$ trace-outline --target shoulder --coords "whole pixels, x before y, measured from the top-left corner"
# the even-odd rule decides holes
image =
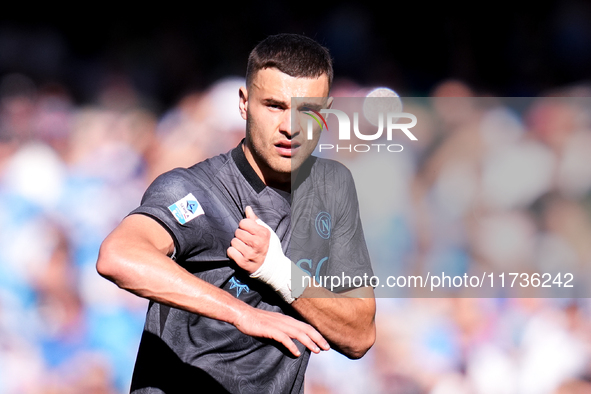
[[[346,166],[339,162],[334,160],[315,157],[313,157],[314,162],[311,167],[310,175],[313,179],[320,180],[324,183],[332,184],[349,183],[353,183],[353,177],[350,170]]]
[[[335,160],[331,159],[322,158],[314,156],[310,156],[314,160],[313,167],[315,167],[329,169],[333,169],[339,171],[349,171],[347,167],[340,162]]]
[[[351,213],[357,211],[358,203],[357,193],[354,178],[349,168],[340,162],[330,159],[316,158],[310,173],[310,185],[317,191],[316,195],[322,199],[326,205],[327,209],[331,209],[335,213],[335,217],[339,217],[336,213]]]
[[[200,178],[212,178],[218,176],[219,172],[224,168],[229,165],[233,163],[231,151],[212,157],[198,163],[186,169],[188,173],[195,177]]]
[[[144,199],[155,194],[161,194],[164,196],[183,196],[191,189],[203,187],[208,187],[224,167],[231,163],[232,159],[229,152],[205,160],[194,165],[188,168],[176,168],[160,175],[151,183],[146,192]]]

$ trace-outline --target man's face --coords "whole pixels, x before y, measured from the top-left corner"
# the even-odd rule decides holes
[[[300,122],[293,122],[299,126],[292,128],[291,115],[292,97],[304,97],[319,98],[314,100],[305,100],[297,107],[314,107],[318,109],[327,107],[330,101],[327,97],[329,88],[327,75],[323,75],[318,78],[302,78],[292,77],[274,68],[261,69],[256,73],[248,90],[241,88],[240,93],[240,108],[242,116],[247,121],[246,134],[245,155],[257,173],[267,184],[271,181],[284,180],[292,171],[297,169],[306,158],[310,156],[318,141],[319,133],[315,133],[314,140],[306,140]]]

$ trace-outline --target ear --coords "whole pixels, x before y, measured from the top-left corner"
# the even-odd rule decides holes
[[[239,107],[240,113],[243,119],[247,120],[248,98],[248,92],[245,86],[239,88],[239,98],[240,96]]]

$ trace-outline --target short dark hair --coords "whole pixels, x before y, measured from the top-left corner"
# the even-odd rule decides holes
[[[317,42],[305,36],[296,34],[277,34],[269,37],[262,41],[253,49],[249,55],[246,75],[246,80],[247,86],[250,86],[255,75],[259,70],[269,68],[276,68],[282,72],[293,77],[313,78],[317,78],[324,74],[328,76],[329,90],[332,84],[333,74],[332,60],[328,50]]]

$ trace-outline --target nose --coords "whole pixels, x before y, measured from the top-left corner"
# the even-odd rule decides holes
[[[291,110],[287,109],[287,110],[283,111],[281,122],[279,126],[280,128],[280,132],[287,136],[290,139],[294,137],[294,135],[292,135],[291,114]]]

